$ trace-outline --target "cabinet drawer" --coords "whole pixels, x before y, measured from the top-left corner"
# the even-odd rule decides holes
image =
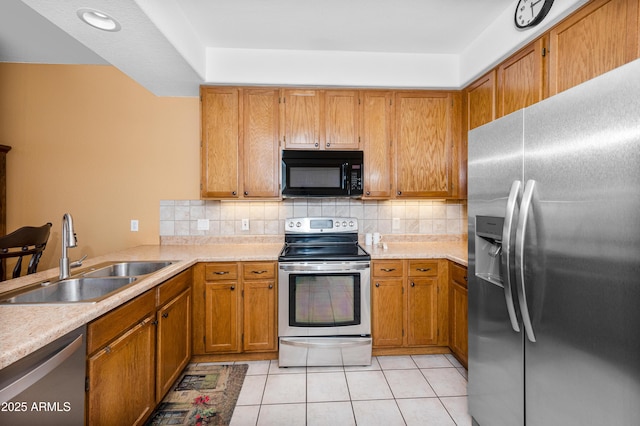
[[[192,282],[192,275],[191,268],[166,281],[157,287],[157,306],[162,306],[190,286]]]
[[[155,291],[150,290],[121,306],[95,320],[88,325],[87,353],[90,354],[105,345],[112,340],[138,322],[155,311]]]
[[[274,279],[276,267],[274,262],[253,262],[249,263],[243,263],[243,280],[269,279]]]
[[[372,267],[372,275],[375,277],[403,277],[403,260],[383,260],[373,262]]]
[[[231,280],[237,280],[238,276],[238,265],[235,263],[213,263],[205,265],[205,280],[208,281]]]
[[[459,265],[452,263],[451,266],[451,279],[458,284],[466,288],[467,288],[467,269]]]
[[[409,261],[409,266],[408,275],[413,277],[432,276],[438,276],[438,260],[432,260],[430,261]]]

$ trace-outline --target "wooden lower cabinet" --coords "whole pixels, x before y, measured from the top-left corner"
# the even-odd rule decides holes
[[[166,283],[161,286],[177,283],[182,286],[176,288],[182,291],[160,307],[157,312],[157,352],[156,375],[156,403],[160,403],[175,381],[189,362],[192,354],[191,333],[191,289],[192,275],[190,269],[187,274],[184,273]],[[160,287],[157,292],[162,292]]]
[[[88,391],[86,399],[87,403],[87,423],[93,426],[106,425],[135,425],[142,424],[155,408],[155,355],[156,329],[154,325],[155,317],[155,294],[152,290],[101,317],[88,325],[88,348],[87,377]]]
[[[448,332],[447,315],[448,301],[439,294],[446,294],[446,260],[374,260],[372,264],[372,336],[374,349],[412,348],[436,346],[447,346]]]
[[[196,296],[194,300],[194,354],[199,355],[232,354],[255,352],[277,352],[277,305],[276,262],[221,262],[219,263],[202,263],[195,266],[194,287]]]
[[[134,425],[143,424],[191,358],[191,269],[165,282],[95,320],[88,324],[87,343],[87,368],[86,423],[92,425]]]
[[[449,265],[450,287],[450,348],[454,354],[466,368],[468,361],[468,298],[467,275],[467,268],[450,261]]]

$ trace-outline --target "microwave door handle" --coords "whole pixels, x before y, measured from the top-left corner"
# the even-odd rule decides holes
[[[348,163],[343,163],[342,166],[342,188],[340,189],[345,190],[347,187],[347,180],[348,176],[347,175],[347,171]]]

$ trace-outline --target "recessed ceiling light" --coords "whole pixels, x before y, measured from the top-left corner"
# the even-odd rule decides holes
[[[77,10],[77,14],[80,19],[87,24],[99,29],[106,31],[116,32],[120,30],[121,28],[120,24],[112,17],[105,13],[95,9],[86,8],[82,8]]]

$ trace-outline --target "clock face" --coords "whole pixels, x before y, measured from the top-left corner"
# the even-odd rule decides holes
[[[519,0],[517,4],[514,17],[515,25],[519,28],[523,28],[532,27],[541,22],[548,13],[553,3],[553,0]]]

